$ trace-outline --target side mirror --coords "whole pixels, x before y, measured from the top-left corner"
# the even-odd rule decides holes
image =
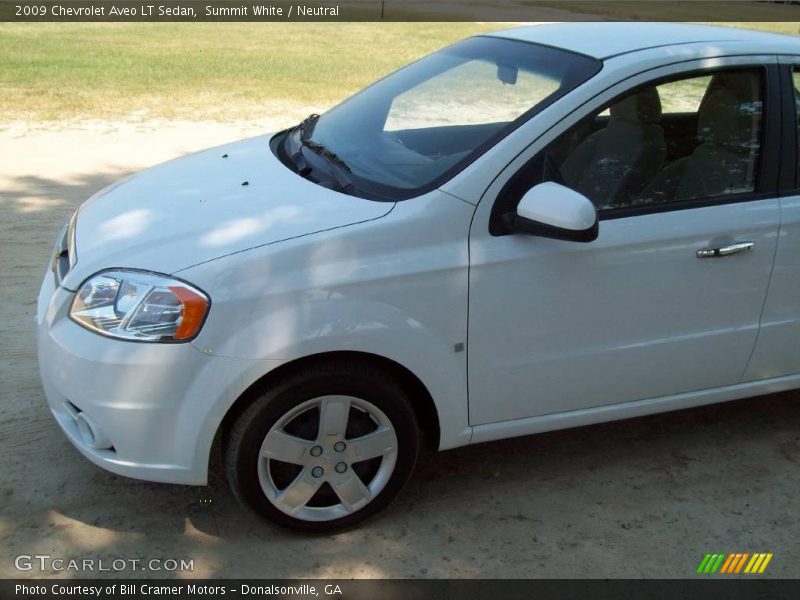
[[[599,225],[596,207],[589,199],[576,191],[554,182],[545,182],[532,187],[520,200],[513,218],[512,229],[517,232],[555,239],[580,242],[591,242],[598,237]]]

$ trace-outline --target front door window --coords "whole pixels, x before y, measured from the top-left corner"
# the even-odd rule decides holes
[[[760,69],[723,70],[712,75],[685,78],[637,89],[584,119],[554,141],[545,151],[543,179],[558,181],[590,198],[601,211],[664,203],[714,199],[722,196],[754,192],[761,144],[763,112],[763,75]]]

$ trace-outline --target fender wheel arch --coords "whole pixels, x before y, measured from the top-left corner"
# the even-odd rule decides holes
[[[383,371],[403,388],[411,401],[422,435],[425,451],[438,451],[440,439],[440,427],[437,408],[428,389],[414,373],[396,361],[374,354],[356,351],[333,351],[306,356],[292,360],[267,373],[250,385],[233,403],[217,428],[209,455],[208,467],[209,473],[222,467],[222,447],[224,439],[233,424],[247,407],[263,393],[264,389],[283,379],[290,377],[299,371],[330,364],[345,362],[352,364],[354,361]]]

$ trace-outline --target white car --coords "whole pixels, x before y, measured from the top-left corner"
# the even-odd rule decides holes
[[[408,482],[423,441],[438,449],[678,409],[800,387],[800,208],[797,113],[800,43],[795,38],[725,28],[659,24],[561,24],[518,29],[471,38],[421,59],[292,129],[226,145],[156,166],[103,190],[80,207],[59,238],[38,299],[38,351],[44,389],[54,417],[74,445],[92,462],[120,475],[162,482],[205,484],[212,447],[221,443],[230,485],[243,504],[281,525],[308,531],[327,531],[353,525],[387,505]]]

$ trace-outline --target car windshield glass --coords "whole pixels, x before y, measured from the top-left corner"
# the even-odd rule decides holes
[[[336,157],[339,171],[346,165],[348,178],[362,194],[386,197],[408,197],[435,185],[444,178],[453,174],[520,123],[557,98],[588,79],[600,69],[599,61],[566,51],[530,43],[492,37],[474,37],[423,58],[381,80],[320,116],[315,115],[288,135],[289,155],[308,155],[303,146],[315,145]]]

